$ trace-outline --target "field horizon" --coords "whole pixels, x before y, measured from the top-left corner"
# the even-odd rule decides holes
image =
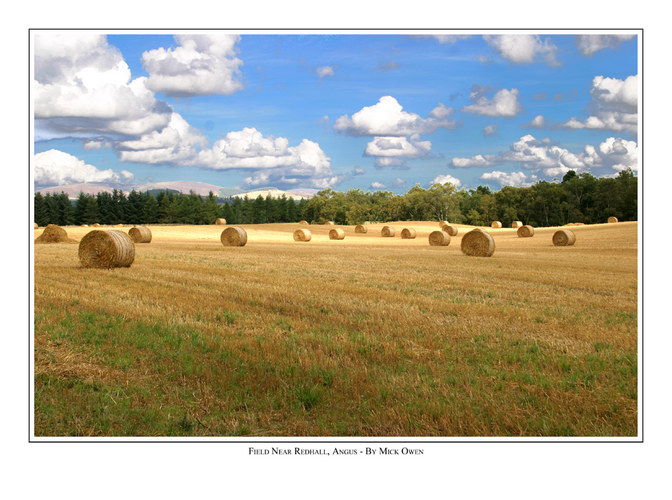
[[[638,430],[638,222],[565,226],[576,234],[575,246],[555,247],[550,239],[558,227],[537,227],[532,238],[518,238],[514,228],[487,229],[497,244],[493,257],[466,257],[460,250],[461,237],[474,226],[456,224],[459,232],[446,247],[429,246],[428,233],[439,229],[437,221],[400,221],[369,224],[367,234],[356,234],[354,226],[286,223],[241,225],[249,239],[244,247],[224,247],[218,238],[225,226],[148,225],[152,232],[151,244],[136,244],[132,267],[106,270],[81,268],[76,244],[92,229],[129,230],[133,225],[93,227],[64,226],[72,242],[34,246],[34,432],[37,437],[72,436],[208,436],[637,437]],[[294,242],[292,232],[306,226],[313,234],[310,242]],[[333,226],[345,229],[345,240],[329,240],[328,232]],[[384,225],[395,226],[395,238],[380,237]],[[405,226],[416,230],[416,239],[400,239]]]

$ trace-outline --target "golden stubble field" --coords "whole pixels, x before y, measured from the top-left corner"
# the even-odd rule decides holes
[[[34,426],[35,436],[430,436],[637,436],[637,309],[638,283],[637,222],[572,227],[577,243],[570,247],[554,247],[550,241],[555,228],[537,228],[533,238],[518,238],[514,229],[489,229],[497,245],[491,258],[467,257],[460,252],[461,237],[470,227],[462,225],[448,247],[429,247],[427,236],[439,227],[437,222],[395,222],[396,238],[380,238],[381,224],[370,224],[368,234],[356,234],[353,226],[345,226],[345,240],[328,240],[329,226],[310,225],[311,242],[293,242],[292,233],[298,224],[247,225],[246,247],[223,247],[218,238],[225,226],[152,226],[152,243],[138,244],[132,267],[107,270],[81,268],[75,243],[35,244]],[[66,227],[69,237],[78,242],[92,228]],[[404,226],[417,229],[415,240],[402,240],[399,235]]]

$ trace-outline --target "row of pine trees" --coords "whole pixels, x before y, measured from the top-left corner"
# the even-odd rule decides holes
[[[66,194],[34,194],[34,218],[38,225],[120,224],[213,224],[216,218],[225,218],[229,224],[245,224],[307,221],[319,224],[330,220],[338,224],[361,224],[367,221],[384,222],[398,220],[447,220],[451,222],[478,225],[489,225],[492,220],[500,220],[507,228],[515,219],[537,227],[557,226],[572,222],[595,223],[605,222],[609,216],[616,216],[620,221],[638,220],[638,179],[629,168],[612,177],[597,178],[588,173],[568,172],[560,182],[541,181],[526,187],[507,186],[495,192],[484,186],[468,190],[458,190],[451,184],[436,184],[426,190],[417,185],[401,196],[387,191],[366,192],[355,188],[344,193],[328,189],[319,192],[312,199],[296,201],[285,196],[278,198],[267,197],[219,199],[212,193],[205,197],[192,193],[186,194],[163,191],[155,193],[131,191],[128,195],[118,190],[90,195],[82,193],[73,204]]]

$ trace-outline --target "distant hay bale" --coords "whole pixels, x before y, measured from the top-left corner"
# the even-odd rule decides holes
[[[144,226],[135,226],[129,230],[128,233],[134,243],[150,243],[152,239],[152,234],[150,229]]]
[[[294,231],[293,236],[294,240],[300,242],[307,242],[311,240],[312,236],[310,231],[306,229],[301,228]]]
[[[43,232],[39,237],[35,239],[35,243],[57,243],[70,241],[69,240],[67,233],[61,226],[50,224],[46,226]]]
[[[522,227],[524,224],[520,221],[513,221],[511,227],[515,229]]]
[[[563,229],[557,231],[553,234],[552,241],[555,246],[569,246],[574,244],[576,240],[575,234],[571,230]]]
[[[326,220],[325,225],[335,225],[334,221],[327,221]]]
[[[218,218],[215,220],[215,224],[218,225],[226,225],[227,223],[226,219],[222,218]]]
[[[100,224],[99,223],[96,223],[92,224],[92,227],[100,227]]]
[[[355,228],[355,233],[357,233],[364,234],[368,232],[368,227],[367,229],[366,225],[357,225]]]
[[[494,228],[502,228],[502,223],[499,221],[494,221],[491,223],[491,227]]]
[[[384,226],[381,231],[381,236],[384,237],[394,237],[395,235],[395,231],[394,227],[390,226]]]
[[[125,226],[121,223],[119,223],[115,225],[117,226],[115,227],[121,227]]]
[[[613,216],[608,218],[608,223],[617,223],[618,221],[619,220],[615,217]]]
[[[114,230],[93,230],[85,235],[80,242],[78,252],[80,261],[83,267],[90,268],[101,268],[130,267],[134,260],[135,254],[135,245],[129,235],[123,232]]]
[[[88,225],[86,224],[81,224],[80,227],[88,227]]]
[[[39,227],[37,223],[35,221],[34,225],[34,229],[37,229]]]
[[[449,234],[451,236],[456,236],[458,233],[458,228],[455,226],[451,224],[447,224],[443,226],[442,225],[442,230]]]
[[[519,227],[517,231],[518,238],[519,237],[532,237],[534,234],[534,229],[532,226],[528,225],[524,225],[520,227]]]
[[[569,223],[563,225],[565,226],[574,226],[585,225],[585,223],[579,222],[575,223]]]
[[[336,229],[330,229],[329,232],[329,239],[332,240],[343,240],[345,237],[345,232],[343,229],[339,228],[334,228]]]
[[[463,236],[461,244],[461,249],[464,254],[468,256],[472,256],[489,257],[493,255],[495,250],[495,242],[491,235],[487,231],[476,229],[471,231],[470,231]]]
[[[440,228],[442,228],[442,229],[447,225],[449,225],[449,222],[447,221],[440,221],[439,224]]]
[[[449,246],[451,238],[447,232],[443,230],[433,231],[429,234],[429,242],[430,246]]]
[[[220,237],[221,242],[225,246],[245,246],[247,242],[247,234],[245,230],[237,226],[230,226],[223,230]]]
[[[415,239],[416,235],[416,230],[412,228],[403,228],[401,232],[401,238],[404,239]]]
[[[299,224],[304,225],[309,225],[309,223],[305,220],[301,220],[299,223]]]

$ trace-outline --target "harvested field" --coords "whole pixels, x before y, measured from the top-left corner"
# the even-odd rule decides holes
[[[402,436],[609,437],[638,435],[637,222],[573,226],[579,244],[562,248],[551,244],[556,228],[535,228],[535,238],[518,238],[515,228],[489,229],[498,250],[487,260],[462,255],[461,240],[473,227],[460,225],[452,246],[428,246],[429,233],[438,229],[436,221],[403,221],[386,224],[399,230],[413,225],[416,239],[380,238],[381,224],[370,224],[368,234],[355,233],[354,226],[344,227],[349,237],[336,245],[329,241],[329,225],[312,225],[312,243],[300,246],[291,238],[297,224],[243,225],[249,239],[243,251],[232,251],[220,243],[221,226],[152,226],[152,245],[137,245],[133,266],[99,270],[80,266],[76,246],[67,244],[34,245],[35,436]],[[68,226],[68,236],[78,242],[92,229]]]

